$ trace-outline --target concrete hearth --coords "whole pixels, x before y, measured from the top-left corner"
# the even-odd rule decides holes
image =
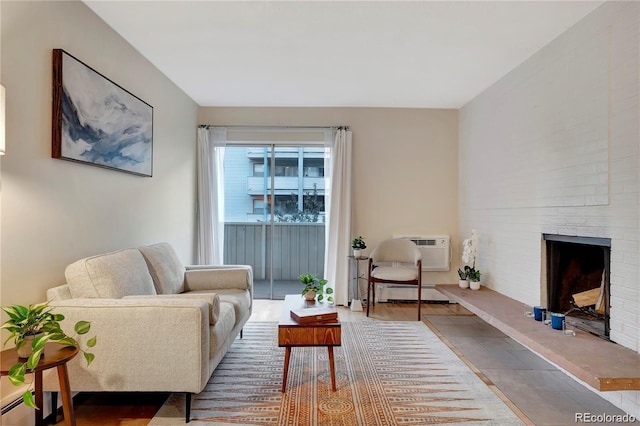
[[[459,303],[485,321],[553,363],[599,391],[640,390],[640,354],[614,343],[603,340],[588,333],[577,330],[575,337],[564,336],[563,333],[523,315],[528,306],[484,287],[477,291],[462,289],[455,285],[439,285],[435,288],[451,299]]]

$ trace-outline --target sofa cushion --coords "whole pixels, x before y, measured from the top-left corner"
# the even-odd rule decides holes
[[[219,290],[216,290],[216,294],[220,297],[221,305],[227,303],[234,307],[235,317],[238,321],[244,317],[251,312],[252,298],[249,292],[235,289],[223,289]],[[194,291],[185,294],[207,294],[207,291]]]
[[[140,247],[139,249],[147,263],[149,271],[153,279],[156,290],[158,294],[174,294],[184,292],[185,268],[178,257],[174,249],[167,243],[159,243],[148,246]]]
[[[110,253],[81,259],[69,265],[65,270],[65,275],[71,295],[75,298],[121,298],[128,295],[155,295],[156,291],[145,261],[141,253],[136,249],[126,249]]]
[[[410,281],[418,279],[418,269],[414,267],[395,267],[379,266],[372,271],[371,276],[380,279],[384,280],[401,281]]]
[[[211,357],[213,357],[229,337],[236,323],[236,317],[234,309],[232,305],[225,302],[220,302],[220,315],[217,323],[210,328],[210,344],[209,353]]]

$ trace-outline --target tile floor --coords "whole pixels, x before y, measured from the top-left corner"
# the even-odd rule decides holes
[[[624,415],[625,413],[557,368],[476,316],[427,315],[423,315],[438,331],[518,408],[534,425],[547,426],[576,424],[576,413]],[[590,423],[594,424],[612,424],[610,423]]]

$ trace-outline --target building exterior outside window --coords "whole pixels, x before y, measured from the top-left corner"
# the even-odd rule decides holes
[[[271,203],[275,202],[275,221],[294,222],[324,222],[325,212],[324,147],[276,147],[274,152],[273,185],[274,200],[271,196],[272,182],[270,170],[271,147],[228,146],[225,151],[225,222],[262,222],[270,220]]]

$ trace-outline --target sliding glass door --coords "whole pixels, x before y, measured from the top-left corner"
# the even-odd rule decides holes
[[[224,167],[225,209],[224,264],[251,264],[254,271],[254,297],[258,299],[283,299],[286,294],[299,293],[302,289],[298,279],[299,275],[309,273],[322,276],[324,268],[325,234],[325,181],[324,176],[326,149],[320,144],[239,143],[235,144],[227,143],[225,150]]]

